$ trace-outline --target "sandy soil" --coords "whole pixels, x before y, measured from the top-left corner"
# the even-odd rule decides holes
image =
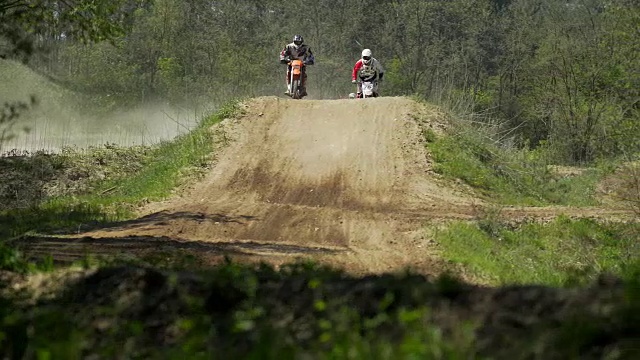
[[[375,273],[399,270],[408,267],[425,274],[436,274],[446,266],[437,256],[437,247],[424,228],[424,224],[455,219],[473,219],[480,215],[485,203],[460,186],[443,181],[432,171],[421,133],[423,126],[440,127],[435,116],[432,123],[420,123],[411,115],[424,111],[419,104],[405,98],[382,98],[363,100],[293,100],[265,97],[250,101],[243,116],[225,121],[215,130],[223,132],[230,142],[220,153],[210,173],[203,179],[168,201],[150,204],[142,210],[139,219],[67,238],[59,237],[34,241],[30,246],[33,252],[53,251],[61,257],[73,257],[85,252],[100,253],[150,252],[160,250],[182,249],[195,252],[212,261],[228,255],[280,264],[301,256],[308,257],[357,273]],[[574,216],[625,216],[625,211],[588,208],[526,208],[504,207],[501,214],[513,218],[550,218],[562,213]]]

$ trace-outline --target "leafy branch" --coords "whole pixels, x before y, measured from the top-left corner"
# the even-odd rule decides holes
[[[37,104],[37,100],[35,96],[31,96],[29,102],[21,101],[5,102],[0,109],[0,148],[4,141],[9,140],[15,136],[12,132],[13,127],[21,113],[31,108]]]
[[[25,6],[27,4],[22,0],[9,1],[7,0],[0,0],[0,14],[4,13],[9,9],[21,6]]]

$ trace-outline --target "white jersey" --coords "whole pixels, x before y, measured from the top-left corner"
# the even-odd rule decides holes
[[[380,75],[384,74],[384,70],[378,59],[372,58],[369,65],[365,65],[361,59],[357,61],[354,67],[352,75],[352,79],[355,80],[358,78],[365,80],[375,79],[380,77]]]

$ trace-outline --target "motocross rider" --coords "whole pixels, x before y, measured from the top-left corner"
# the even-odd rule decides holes
[[[357,83],[357,98],[362,98],[362,87],[361,81],[376,81],[376,90],[377,88],[377,83],[381,83],[384,75],[384,70],[379,61],[372,57],[372,53],[370,49],[364,49],[359,60],[355,63],[352,74],[352,83]],[[358,78],[362,80],[358,82]]]
[[[302,35],[294,35],[292,43],[286,45],[280,54],[280,62],[287,65],[291,60],[298,59],[302,60],[305,65],[312,65],[316,62],[314,56],[309,46],[305,44]],[[290,76],[291,67],[288,65],[286,78],[287,88],[284,94],[290,95],[291,91]],[[303,73],[302,82],[302,91],[303,95],[307,95],[306,90],[306,82],[307,76],[305,67],[302,68]]]

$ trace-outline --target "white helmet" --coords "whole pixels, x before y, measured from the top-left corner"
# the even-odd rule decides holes
[[[370,49],[364,49],[362,52],[362,61],[365,65],[369,65],[371,62],[372,57],[372,53]]]

